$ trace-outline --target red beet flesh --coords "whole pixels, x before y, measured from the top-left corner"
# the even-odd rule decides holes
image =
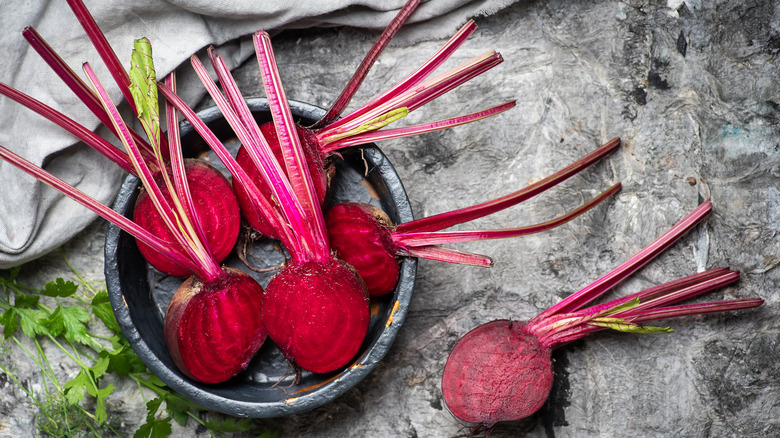
[[[230,183],[219,171],[201,160],[187,159],[186,164],[187,181],[189,185],[198,218],[215,261],[219,263],[229,255],[236,242],[240,228],[240,209]],[[181,248],[160,216],[146,191],[142,191],[137,200],[134,211],[134,222],[166,241],[173,247]],[[147,261],[155,268],[164,273],[175,276],[186,276],[192,274],[187,269],[173,262],[167,257],[138,241],[139,250]],[[156,175],[155,180],[160,187],[164,187],[161,175]],[[166,199],[170,204],[171,198],[167,190],[162,190]]]
[[[309,172],[311,174],[317,196],[321,203],[325,203],[330,182],[335,170],[331,162],[321,153],[318,145],[311,132],[305,128],[297,126],[297,131],[303,147]],[[240,183],[235,183],[234,189],[243,216],[252,227],[267,237],[278,238],[278,234],[263,216],[255,207],[249,196],[246,188]],[[272,200],[271,192],[260,171],[255,165],[246,149],[242,146],[237,153],[236,160],[260,191],[262,195],[268,199]],[[269,122],[261,125],[260,130],[268,142],[278,162],[285,168],[280,144],[273,124]],[[272,206],[277,204],[272,201]]]
[[[353,267],[363,280],[370,295],[376,297],[392,293],[398,281],[400,269],[396,254],[397,250],[390,233],[393,226],[389,218],[382,210],[369,204],[353,202],[336,204],[324,213],[331,246],[339,258]]]
[[[277,274],[269,283],[263,296],[261,314],[270,338],[274,341],[288,360],[311,372],[322,373],[333,371],[348,364],[358,352],[367,332],[369,319],[369,310],[367,293],[356,274],[344,264],[336,260],[331,259],[324,262],[309,261],[301,263],[292,263]]]
[[[465,423],[476,424],[489,428],[498,422],[522,419],[532,414],[542,407],[552,387],[553,375],[550,349],[541,345],[537,337],[527,331],[524,323],[506,320],[496,320],[478,327],[466,334],[454,347],[445,366],[442,381],[442,391],[445,402],[454,416]]]
[[[167,309],[164,322],[165,339],[175,363],[183,373],[192,378],[205,383],[219,383],[227,380],[244,369],[266,339],[266,332],[260,316],[263,289],[252,277],[242,271],[230,268],[223,268],[224,274],[208,284],[190,276],[175,293]]]

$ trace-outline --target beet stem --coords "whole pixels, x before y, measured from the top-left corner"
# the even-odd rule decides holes
[[[417,7],[421,0],[409,0],[401,9],[385,29],[364,58],[345,87],[330,108],[322,118],[312,126],[313,130],[324,126],[338,119],[353,97],[356,92],[362,84],[369,71],[385,48],[389,42],[411,15]]]
[[[631,309],[636,310],[657,305],[652,303],[658,298],[672,296],[686,290],[690,292],[700,290],[697,294],[704,293],[738,280],[740,274],[735,271],[731,271],[727,268],[719,268],[717,269],[712,269],[675,280],[617,299],[601,304],[589,307],[586,309],[580,310],[574,313],[581,315],[600,312],[634,299],[639,299],[641,304]],[[724,283],[720,286],[707,288],[705,287],[714,279],[718,278],[722,279],[724,276],[730,280],[726,283]],[[694,295],[689,295],[678,300],[689,298]]]
[[[209,244],[196,211],[186,174],[180,139],[179,122],[176,110],[170,102],[166,100],[166,115],[167,129],[169,153],[176,197],[174,199],[181,200],[182,213],[187,217],[192,217],[191,225],[198,238],[202,243],[205,251],[213,258],[213,252]],[[176,81],[175,72],[171,72],[165,79],[166,84],[175,94],[176,90]]]
[[[640,322],[655,320],[673,317],[677,317],[721,312],[748,309],[758,307],[764,303],[764,300],[759,298],[748,298],[741,299],[673,306],[654,309],[648,311],[639,316],[632,318],[633,321]]]
[[[182,113],[213,151],[234,177],[234,181],[238,180],[247,187],[247,193],[253,198],[254,204],[257,208],[262,210],[264,215],[275,229],[279,230],[282,235],[289,233],[288,227],[284,226],[273,207],[265,197],[261,196],[258,188],[222,143],[210,129],[184,101],[164,84],[159,84],[159,90],[174,107]],[[286,244],[295,241],[291,236],[288,240],[282,239]]]
[[[134,41],[134,47],[132,51],[130,73],[131,83],[129,87],[138,116],[140,122],[150,141],[158,167],[163,170],[160,175],[172,201],[171,217],[193,250],[192,254],[202,260],[205,266],[214,260],[213,254],[204,235],[198,226],[193,225],[193,220],[199,219],[194,215],[188,215],[186,205],[193,205],[190,191],[177,187],[173,180],[174,176],[169,173],[161,146],[163,137],[161,135],[158,91],[151,44],[148,38],[142,38]],[[180,147],[176,152],[180,173],[181,182],[184,186],[188,186],[184,172],[183,160]],[[177,195],[188,195],[186,199]],[[170,146],[165,152],[170,152]],[[111,110],[112,118],[115,113]],[[184,245],[184,241],[179,242]]]
[[[311,176],[308,171],[305,155],[296,128],[278,70],[269,35],[263,31],[258,31],[254,35],[255,48],[263,82],[283,156],[288,176],[293,189],[294,198],[298,199],[305,213],[303,217],[307,219],[300,228],[295,229],[296,234],[310,246],[308,256],[315,260],[329,260],[331,256],[323,215]]]
[[[127,218],[119,214],[67,183],[4,147],[0,144],[0,157],[39,180],[59,191],[130,234],[155,250],[167,256],[172,260],[194,271],[196,267],[190,259],[176,249],[171,248],[168,244]]]
[[[131,83],[128,72],[123,67],[121,62],[109,43],[105,35],[99,27],[94,18],[84,4],[82,0],[66,0],[78,20],[109,71],[120,90],[136,115],[138,114],[133,102],[132,94],[129,88]],[[145,147],[144,142],[138,144],[143,148]],[[163,145],[166,140],[163,138]]]
[[[128,102],[134,102],[129,87],[131,82],[127,71],[123,68],[122,64],[113,50],[91,14],[81,0],[66,0],[68,4],[78,20],[106,66]]]
[[[496,199],[468,207],[415,220],[397,225],[397,232],[413,232],[436,231],[474,220],[505,209],[520,203],[564,181],[605,157],[617,149],[620,144],[620,138],[614,138],[597,149],[563,169],[535,183],[515,192]]]
[[[393,242],[403,247],[435,245],[441,244],[481,240],[508,238],[543,232],[562,225],[583,214],[620,190],[622,184],[618,183],[579,207],[555,219],[534,225],[506,229],[490,230],[475,230],[443,232],[392,233]]]
[[[85,143],[118,165],[124,170],[135,175],[135,170],[134,170],[128,156],[110,143],[85,127],[62,113],[35,99],[5,84],[0,83],[0,93],[33,111],[59,126]]]
[[[274,157],[266,140],[262,135],[251,113],[242,115],[237,109],[241,109],[246,113],[250,113],[235,82],[221,59],[213,58],[215,68],[226,95],[221,93],[198,58],[192,55],[191,62],[197,74],[232,128],[246,149],[256,167],[261,173],[278,204],[291,207],[278,209],[266,201],[269,208],[266,212],[274,216],[275,229],[285,232],[279,236],[285,246],[296,254],[305,251],[306,245],[294,232],[290,232],[289,228],[299,229],[305,221],[302,209],[297,201],[291,198],[293,192],[289,182],[283,175],[281,166]],[[266,199],[258,190],[254,195],[259,198]]]
[[[326,144],[329,138],[334,139],[339,139],[341,134],[350,131],[367,122],[393,110],[405,107],[410,112],[494,67],[503,61],[500,54],[494,51],[490,51],[429,80],[424,83],[378,104],[358,117],[345,117],[316,132],[315,136],[321,145]]]
[[[41,57],[71,90],[87,107],[113,134],[119,138],[119,134],[115,131],[109,116],[103,109],[99,100],[88,86],[67,64],[33,27],[28,27],[23,30],[22,35]],[[131,131],[135,141],[146,155],[151,154],[151,147],[138,133]]]
[[[402,254],[397,254],[407,256],[450,263],[464,265],[489,268],[493,266],[493,261],[490,257],[473,253],[468,253],[444,247],[431,245],[431,246],[408,247],[401,250]]]
[[[200,242],[185,234],[178,224],[174,222],[175,215],[173,210],[163,196],[159,187],[155,184],[151,172],[141,156],[125,123],[92,69],[88,63],[84,63],[84,70],[106,110],[110,115],[117,131],[120,135],[130,157],[152,201],[169,229],[198,267],[195,272],[198,277],[204,281],[210,281],[221,275],[222,271],[218,264],[204,250]]]
[[[528,330],[536,335],[543,344],[550,346],[557,344],[559,339],[563,338],[572,340],[586,335],[601,328],[586,325],[593,319],[608,314],[613,317],[628,321],[635,322],[637,316],[646,314],[648,310],[664,305],[672,304],[698,296],[732,284],[739,279],[739,272],[731,271],[725,268],[706,271],[662,284],[643,291],[571,313],[554,315],[537,322],[528,324]],[[636,300],[636,304],[626,309],[618,308]]]
[[[340,149],[348,147],[377,142],[390,139],[422,134],[450,128],[464,124],[474,122],[500,113],[515,107],[517,101],[510,101],[503,104],[492,107],[484,110],[461,116],[451,118],[434,122],[398,128],[386,129],[379,131],[371,131],[351,136],[322,145],[321,150],[324,154],[331,154]]]
[[[360,117],[380,104],[389,100],[404,92],[423,81],[455,52],[475,30],[477,26],[473,20],[469,20],[447,43],[421,66],[404,79],[388,90],[353,112],[338,121],[331,122],[331,126],[334,123],[346,123]]]
[[[687,216],[675,225],[668,231],[627,261],[603,277],[551,307],[537,316],[534,321],[541,320],[555,314],[572,312],[581,308],[589,302],[597,298],[657,256],[694,227],[710,213],[712,208],[711,200],[707,200],[696,208]]]

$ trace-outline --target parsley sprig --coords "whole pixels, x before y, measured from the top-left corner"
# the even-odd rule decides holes
[[[104,436],[106,432],[120,436],[110,417],[106,399],[114,392],[116,379],[131,379],[138,387],[147,407],[146,421],[134,433],[133,438],[162,438],[172,435],[174,421],[182,426],[192,419],[210,431],[212,438],[238,432],[246,432],[262,438],[278,437],[279,431],[250,419],[241,419],[212,413],[174,392],[148,370],[124,337],[113,313],[104,284],[85,280],[65,259],[76,281],[58,278],[47,283],[40,289],[21,284],[19,278],[20,266],[0,273],[0,323],[3,341],[0,345],[0,370],[30,397],[31,402],[38,408],[36,423],[40,431],[50,436]],[[11,352],[10,344],[14,344],[41,370],[41,390],[36,392],[20,382],[5,359]],[[75,377],[61,384],[45,352],[52,346],[64,353],[78,371]],[[154,398],[146,399],[151,392]]]

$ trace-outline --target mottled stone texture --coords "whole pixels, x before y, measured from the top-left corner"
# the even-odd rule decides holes
[[[527,319],[618,265],[707,198],[712,197],[715,211],[704,223],[609,296],[619,296],[712,267],[729,266],[744,273],[738,285],[711,294],[710,298],[762,297],[767,304],[759,310],[666,321],[677,330],[671,334],[639,335],[604,332],[561,348],[555,353],[556,381],[548,406],[531,419],[497,426],[491,437],[686,436],[780,436],[780,296],[778,292],[780,248],[780,126],[780,7],[769,1],[523,1],[490,17],[477,19],[479,29],[448,65],[452,66],[492,48],[503,53],[504,64],[408,116],[409,122],[421,122],[474,111],[514,98],[518,108],[475,125],[379,145],[403,177],[417,218],[506,194],[557,170],[616,135],[624,140],[620,150],[602,163],[527,203],[464,227],[498,228],[536,223],[564,213],[614,183],[623,182],[622,192],[587,215],[551,232],[512,240],[458,245],[459,249],[489,254],[496,266],[488,270],[421,261],[417,287],[405,325],[390,353],[366,380],[327,407],[276,421],[285,436],[326,437],[451,437],[465,432],[447,412],[440,394],[441,372],[452,344],[472,327],[496,318]],[[347,28],[282,33],[273,41],[289,98],[327,107],[376,36]],[[390,47],[382,56],[352,105],[364,102],[412,70],[444,42],[430,40],[411,47]],[[26,396],[0,377],[0,436],[32,436],[29,417],[35,410],[24,403]],[[95,278],[101,278],[101,234],[97,225],[67,247],[78,268]],[[124,416],[128,434],[144,417],[143,400],[131,384],[111,407]],[[46,279],[65,269],[56,254],[25,269],[25,276]],[[248,95],[262,95],[256,62],[252,59],[236,73]],[[186,433],[207,436],[191,422]]]

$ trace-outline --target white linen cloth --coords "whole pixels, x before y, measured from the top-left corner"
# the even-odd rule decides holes
[[[304,28],[318,26],[350,26],[381,30],[403,5],[405,0],[273,0],[133,0],[89,0],[85,3],[120,58],[129,60],[133,40],[147,36],[152,42],[158,79],[170,72],[199,50],[209,45],[224,45],[220,51],[232,68],[253,54],[251,47],[239,43],[237,39],[262,29]],[[93,130],[99,126],[98,121],[47,66],[20,34],[26,26],[33,26],[76,72],[81,73],[82,62],[89,61],[117,104],[122,100],[121,95],[65,0],[12,1],[0,0],[0,81],[51,106]],[[0,163],[0,269],[16,266],[40,256],[60,246],[88,225],[96,217],[90,211],[6,163]],[[120,169],[58,127],[8,98],[0,96],[0,144],[18,153],[104,203],[110,205],[124,175]],[[393,44],[408,44],[427,39],[448,37],[469,18],[495,13],[517,0],[426,0],[420,5]],[[192,103],[202,94],[201,87],[184,83],[183,97]],[[113,140],[102,127],[98,132],[105,138]],[[355,58],[356,66],[363,54]]]

